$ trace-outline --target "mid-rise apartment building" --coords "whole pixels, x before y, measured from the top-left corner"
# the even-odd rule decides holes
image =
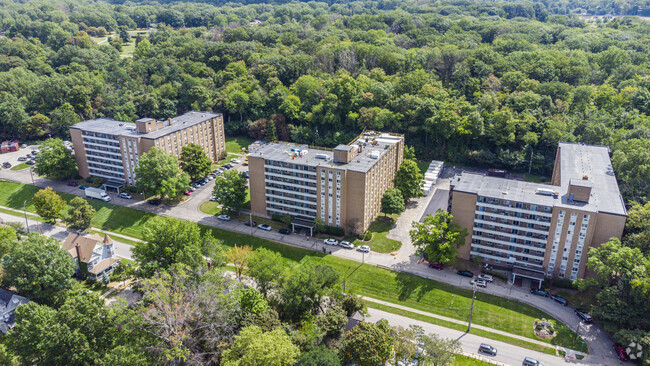
[[[544,277],[574,279],[586,277],[587,254],[590,247],[596,247],[614,237],[621,238],[627,215],[610,160],[608,147],[568,143],[560,143],[557,150],[551,185],[519,181],[476,174],[464,173],[452,182],[451,212],[457,222],[468,230],[466,244],[459,251],[459,258],[468,259],[474,256],[495,267],[512,269],[514,278],[527,278],[541,283]]]
[[[217,161],[225,150],[225,139],[222,114],[218,113],[191,111],[180,116],[161,121],[149,118],[142,118],[133,123],[127,123],[105,118],[89,120],[75,124],[69,128],[79,171],[81,177],[97,176],[119,183],[135,184],[136,178],[134,169],[137,165],[140,156],[155,146],[171,155],[180,156],[182,147],[191,143],[202,146],[205,152],[213,161]]]
[[[287,214],[292,216],[294,226],[311,228],[316,217],[320,218],[328,225],[342,228],[347,231],[364,232],[381,211],[381,198],[384,192],[393,185],[393,179],[403,157],[404,139],[402,135],[373,132],[365,132],[348,145],[340,145],[333,149],[318,148],[301,145],[281,143],[272,143],[261,146],[248,156],[250,178],[251,208],[253,214],[264,216],[281,215]]]

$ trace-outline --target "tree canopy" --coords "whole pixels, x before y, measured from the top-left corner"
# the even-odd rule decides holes
[[[189,187],[190,179],[187,173],[182,172],[178,164],[178,159],[174,156],[168,154],[155,146],[139,158],[139,163],[135,168],[135,172],[137,176],[136,187],[138,191],[156,195],[163,197],[176,198],[182,195]]]
[[[224,208],[229,209],[236,212],[244,206],[247,196],[247,188],[246,179],[244,175],[236,170],[226,170],[222,175],[216,177],[213,192],[216,202],[220,204]]]
[[[195,181],[208,175],[211,171],[212,162],[205,152],[202,147],[196,144],[191,143],[183,147],[180,156],[180,166],[183,172],[187,173],[192,181]]]
[[[37,214],[47,220],[51,220],[55,221],[62,216],[62,212],[66,206],[65,202],[57,193],[53,191],[51,187],[47,187],[40,190],[33,196],[33,201]]]
[[[44,141],[40,144],[40,151],[35,159],[36,163],[34,171],[39,175],[54,179],[63,179],[73,177],[77,172],[77,164],[75,159],[71,150],[67,148],[61,139],[57,138],[52,138]]]
[[[465,238],[468,234],[467,230],[454,221],[453,216],[446,211],[438,210],[435,215],[427,215],[423,222],[412,222],[413,230],[410,231],[411,239],[418,252],[424,255],[429,261],[443,263],[454,263],[457,256],[457,249],[461,246],[465,244]]]
[[[71,209],[69,207],[67,214],[64,218],[65,223],[71,228],[73,229],[82,231],[90,227],[96,211],[90,203],[85,199],[81,197],[75,197],[70,202]]]

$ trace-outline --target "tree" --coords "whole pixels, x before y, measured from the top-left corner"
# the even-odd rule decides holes
[[[65,103],[59,107],[55,109],[50,113],[51,125],[51,131],[53,135],[65,138],[69,135],[69,128],[71,125],[80,121],[79,115],[75,111],[73,106],[69,103]]]
[[[66,205],[65,201],[56,193],[52,190],[51,186],[38,191],[33,197],[33,201],[37,214],[47,220],[51,220],[55,221],[63,215],[61,211],[65,209]]]
[[[64,145],[62,140],[57,138],[51,138],[44,141],[40,146],[40,152],[35,159],[36,163],[34,171],[39,175],[54,179],[65,179],[74,176],[77,172],[77,168],[76,161],[71,150],[70,150]]]
[[[147,357],[142,351],[146,337],[135,326],[136,320],[132,310],[120,305],[107,307],[97,295],[83,293],[69,297],[58,310],[32,302],[19,307],[16,312],[16,325],[8,334],[6,339],[9,349],[25,364],[56,365],[87,365],[90,358],[97,365],[144,365],[148,363]],[[113,358],[119,355],[121,362],[114,362]],[[129,354],[128,358],[124,358],[124,354]]]
[[[324,313],[319,314],[316,319],[316,323],[321,330],[325,332],[325,337],[328,339],[338,339],[341,335],[344,327],[348,321],[345,311],[338,305],[333,305]]]
[[[420,171],[415,161],[407,159],[404,159],[401,164],[395,175],[394,182],[395,187],[400,190],[405,201],[407,201],[412,198],[420,197],[423,195],[422,186],[423,175]]]
[[[338,282],[338,274],[332,267],[326,264],[308,262],[300,264],[297,268],[287,272],[282,280],[281,289],[277,292],[280,300],[279,311],[283,319],[290,319],[295,322],[301,320],[309,312],[313,312],[320,308],[321,303],[323,296],[329,294],[332,287]]]
[[[3,259],[3,266],[4,274],[2,281],[5,286],[14,287],[23,295],[33,301],[49,304],[55,303],[62,293],[71,286],[71,278],[74,273],[74,265],[69,253],[64,250],[60,249],[60,243],[55,239],[35,234],[31,234],[25,239],[16,244]]]
[[[363,322],[353,328],[345,334],[342,350],[342,355],[346,362],[353,363],[362,366],[375,366],[385,364],[391,357],[394,338],[391,335],[391,329],[384,320],[378,324]]]
[[[237,277],[240,278],[244,269],[248,266],[249,260],[253,254],[252,248],[249,246],[239,246],[235,245],[235,246],[226,251],[225,256],[229,263],[231,263],[235,266],[236,272]]]
[[[416,222],[412,223],[413,230],[410,231],[410,236],[414,246],[416,247],[419,253],[424,255],[429,261],[443,263],[453,263],[457,255],[457,249],[465,243],[465,238],[468,234],[467,230],[455,222],[452,215],[446,211],[438,210],[435,216],[427,215],[422,223]]]
[[[146,277],[151,276],[157,269],[166,269],[177,263],[181,263],[193,268],[202,267],[205,263],[202,254],[201,247],[203,239],[201,236],[200,229],[196,223],[169,217],[156,216],[148,221],[144,226],[142,233],[144,241],[136,242],[132,250],[134,260],[139,261],[141,274]]]
[[[411,325],[409,328],[404,328],[400,326],[393,327],[391,334],[395,341],[394,347],[395,359],[397,362],[402,361],[407,364],[418,356],[418,337],[422,335],[423,331],[421,327]]]
[[[622,193],[630,199],[639,200],[643,197],[650,197],[650,139],[633,139],[625,141],[621,141],[614,152],[612,158],[612,163],[620,184]]]
[[[292,343],[288,335],[281,329],[275,329],[268,332],[263,332],[258,326],[250,326],[242,329],[240,333],[235,337],[235,341],[229,349],[223,352],[223,357],[221,363],[222,366],[255,366],[259,365],[280,366],[287,366],[294,365],[300,352],[297,346]]]
[[[226,208],[236,212],[244,205],[247,197],[247,188],[245,175],[235,170],[228,170],[221,176],[216,176],[213,192],[216,202],[222,205],[222,208]]]
[[[324,346],[320,346],[311,350],[307,352],[302,353],[298,359],[296,366],[340,366],[341,362],[338,355],[333,351]]]
[[[95,210],[89,202],[85,199],[81,197],[75,197],[69,202],[72,207],[68,210],[68,214],[64,218],[65,223],[71,228],[77,230],[84,230],[90,227],[92,221],[95,214]]]
[[[279,280],[282,276],[285,266],[282,256],[277,252],[272,251],[265,248],[257,248],[248,261],[248,275],[254,279],[259,290],[265,297],[271,289],[279,284]]]
[[[189,145],[183,146],[180,157],[180,166],[183,171],[188,174],[191,180],[194,181],[198,180],[210,174],[212,163],[210,159],[206,154],[201,146],[194,144],[187,144]]]
[[[404,203],[404,199],[401,192],[398,188],[388,188],[384,193],[381,200],[381,212],[387,215],[396,214],[400,214],[404,211],[405,207]]]
[[[633,204],[628,211],[628,217],[625,229],[626,235],[624,239],[625,245],[631,247],[638,248],[646,255],[650,254],[650,202],[646,202],[643,206],[639,203]]]
[[[154,146],[149,152],[145,153],[140,157],[138,165],[134,168],[137,178],[136,187],[139,191],[157,195],[163,197],[175,198],[179,196],[189,188],[190,179],[188,175],[180,170],[176,157],[168,154]]]
[[[210,365],[217,364],[223,350],[231,343],[236,331],[237,300],[232,296],[237,292],[226,291],[231,284],[221,273],[199,269],[193,272],[183,265],[176,265],[168,271],[159,271],[152,277],[144,280],[142,284],[143,300],[144,306],[140,309],[139,316],[143,321],[142,329],[156,339],[147,345],[147,349],[157,358],[156,364],[182,365],[186,364],[201,365]]]
[[[10,250],[15,244],[16,239],[17,241],[17,236],[16,232],[13,227],[8,226],[0,225],[0,258],[1,258],[10,251]]]
[[[602,286],[611,286],[617,284],[621,279],[625,278],[630,279],[634,274],[645,273],[645,267],[648,261],[638,248],[632,248],[624,246],[618,238],[610,238],[610,240],[598,247],[593,247],[589,249],[588,256],[587,267],[593,271],[596,276],[591,278],[578,280],[577,284],[580,288],[584,288],[589,285],[598,284]]]
[[[442,338],[436,334],[423,335],[423,334],[417,337],[418,344],[420,344],[423,350],[422,358],[424,359],[424,364],[436,366],[449,366],[454,363],[456,355],[461,352],[460,343],[456,340]]]

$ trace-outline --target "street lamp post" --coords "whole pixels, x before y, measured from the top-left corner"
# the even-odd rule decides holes
[[[468,334],[471,329],[471,324],[473,311],[474,305],[474,301],[476,297],[476,290],[477,288],[475,284],[474,283],[473,287],[472,304],[471,302],[470,314],[469,319],[467,333],[468,331]]]
[[[24,200],[23,207],[24,214],[26,225],[26,229],[28,234],[30,233],[29,228],[28,221],[25,208],[26,204],[26,200]]]
[[[29,169],[32,182],[33,186],[35,183],[33,175],[33,167],[29,167],[31,168]]]

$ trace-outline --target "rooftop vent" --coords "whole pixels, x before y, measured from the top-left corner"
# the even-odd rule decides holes
[[[316,153],[315,158],[320,159],[327,159],[328,157],[328,155],[326,154],[317,154]]]
[[[588,180],[588,176],[587,175],[583,175],[582,179],[584,180]]]
[[[537,194],[545,195],[550,196],[554,195],[556,193],[551,189],[541,188],[537,188]]]

